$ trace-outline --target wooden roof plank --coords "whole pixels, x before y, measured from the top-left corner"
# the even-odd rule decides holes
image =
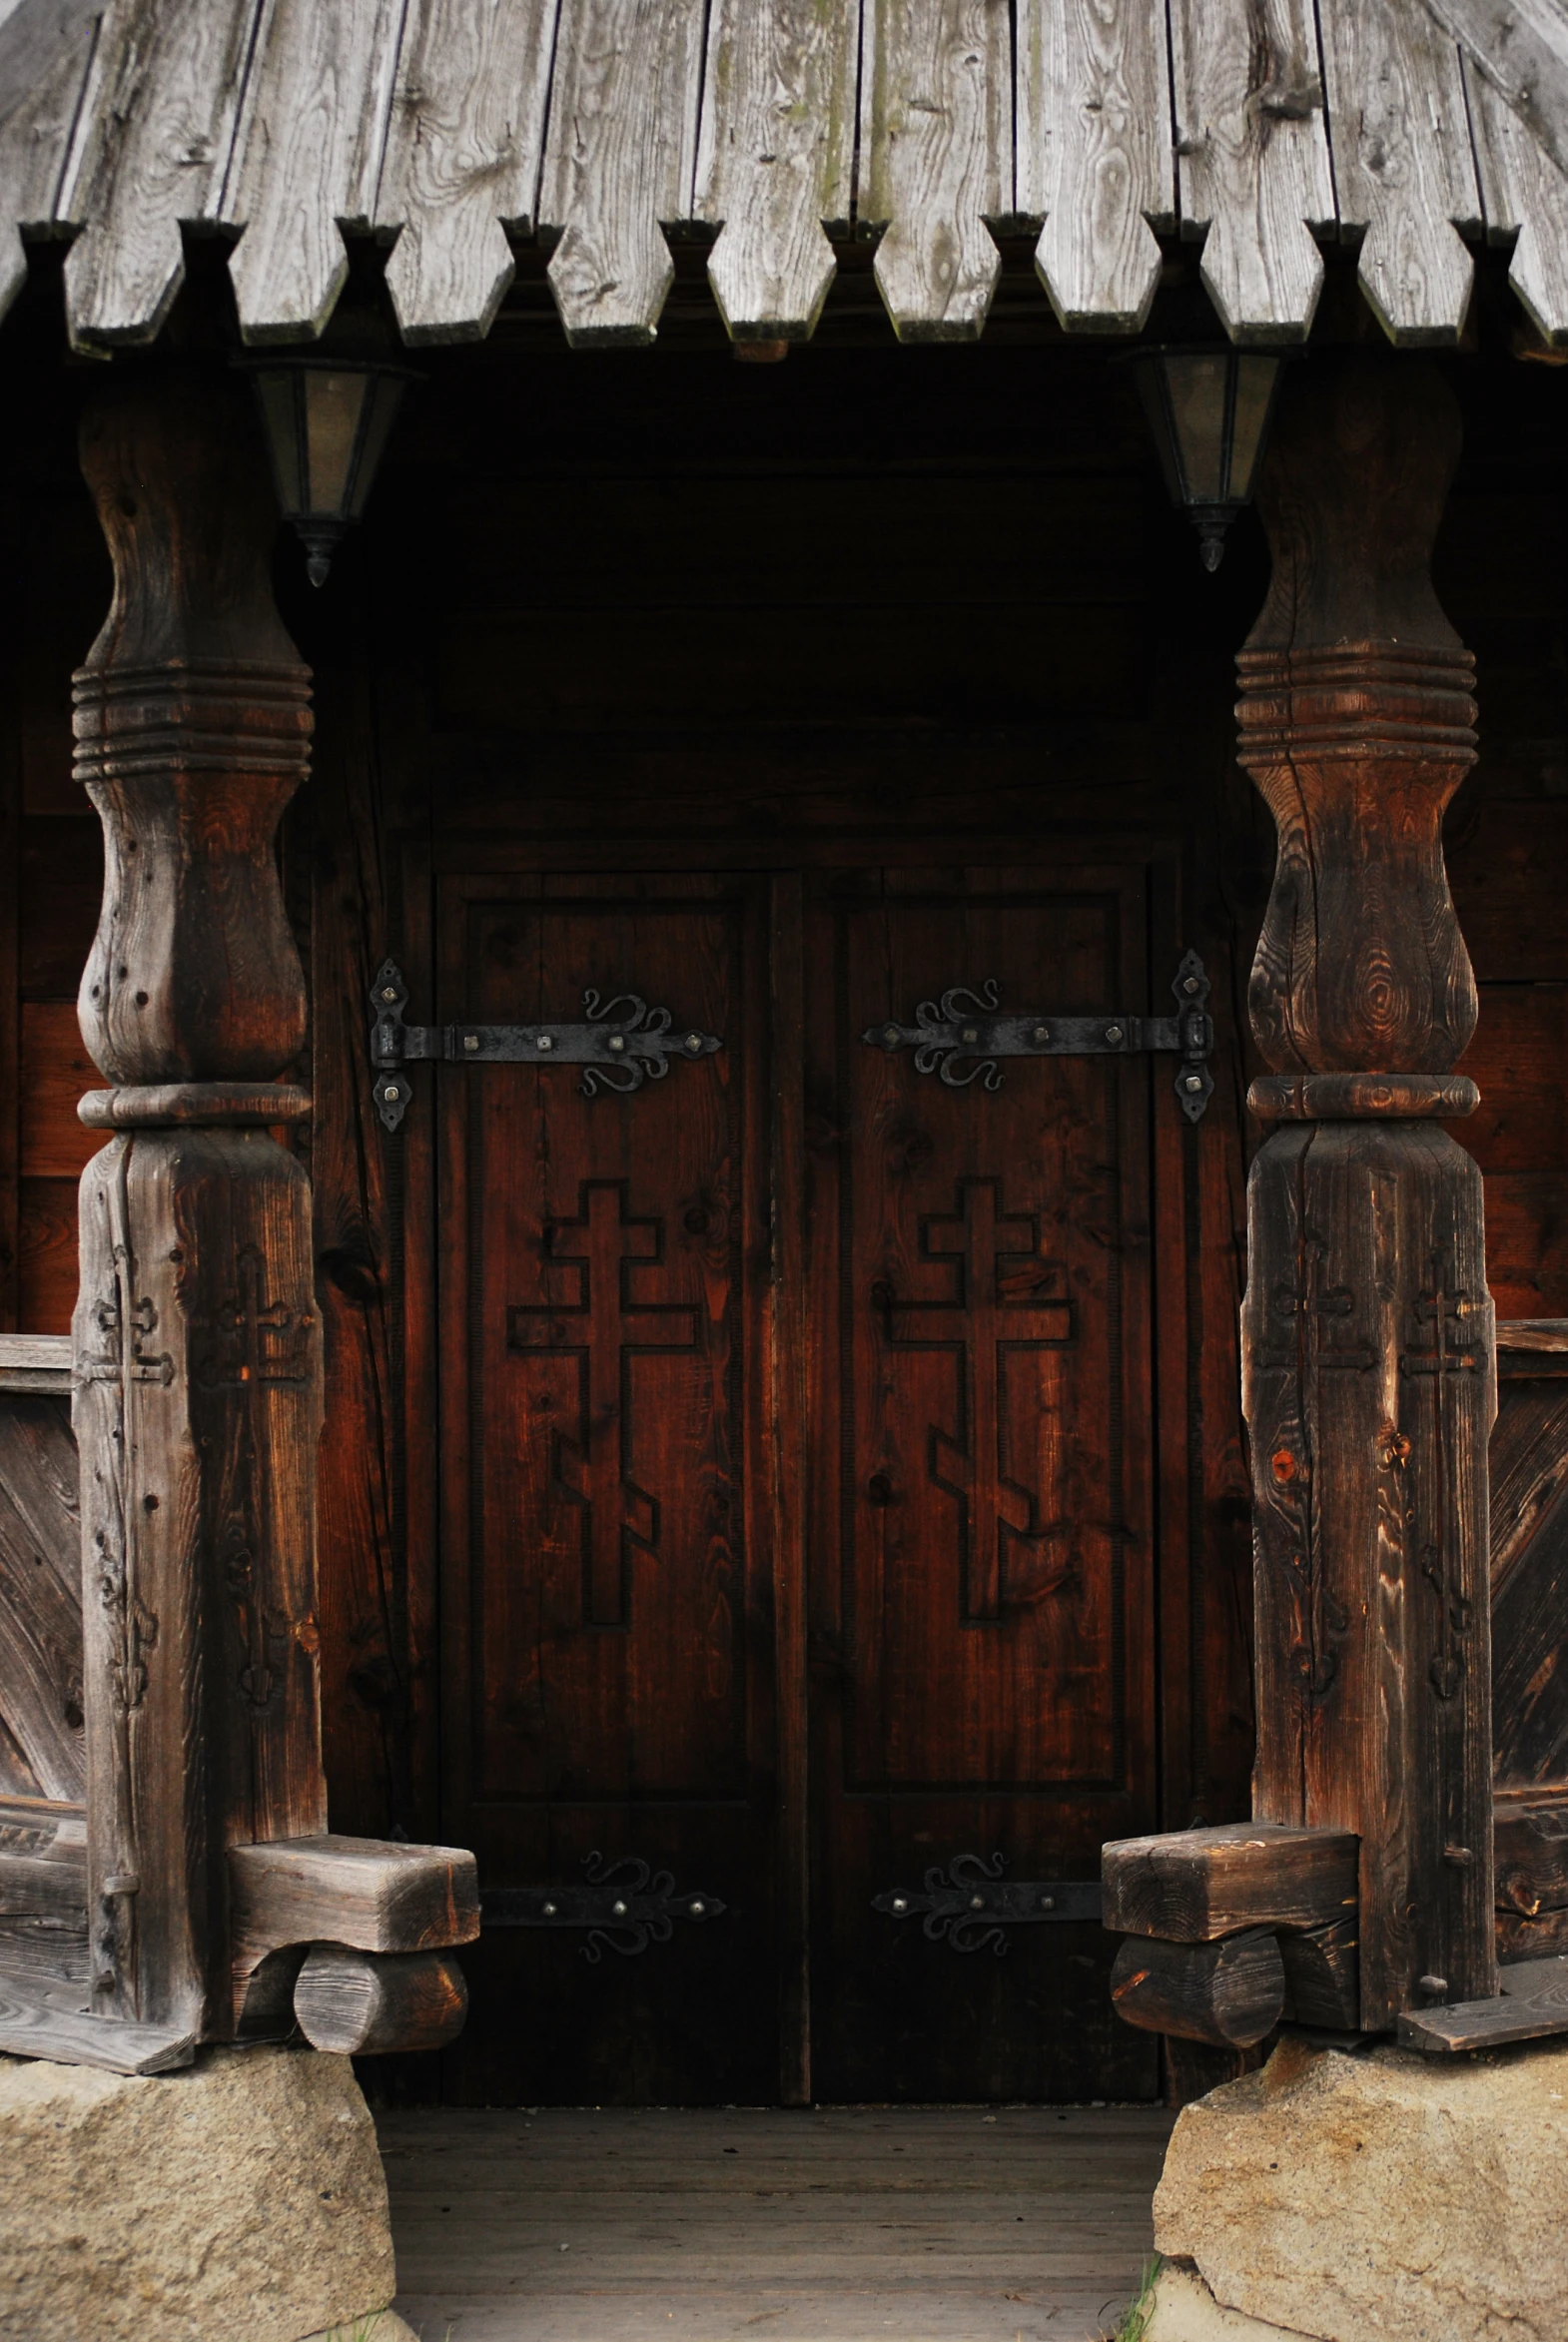
[[[222,211],[223,220],[244,230],[230,262],[243,339],[254,345],[315,339],[324,330],[347,277],[348,261],[340,224],[369,228],[374,218],[404,0],[263,0],[264,10]]]
[[[217,213],[259,0],[109,0],[96,47],[59,209],[63,223],[82,226],[64,270],[71,339],[88,347],[149,343],[157,337],[184,279],[182,224],[210,223]]]
[[[1069,331],[1136,334],[1146,322],[1160,277],[1162,257],[1153,226],[1175,226],[1176,196],[1165,11],[1140,0],[1019,0],[1018,211],[1045,220],[1035,264],[1062,326]]]
[[[1324,265],[1311,229],[1336,225],[1313,0],[1172,0],[1173,67],[1183,233],[1207,227],[1200,271],[1211,301],[1233,342],[1275,344],[1305,341],[1321,289]]]
[[[64,173],[94,50],[104,0],[28,0],[0,25],[0,317],[4,316],[25,280],[27,264],[21,234],[52,232]]]
[[[1568,179],[1493,84],[1466,60],[1465,76],[1476,159],[1489,240],[1501,242],[1516,237],[1508,282],[1548,347],[1568,349]]]
[[[812,334],[837,268],[827,230],[848,233],[852,204],[860,0],[714,0],[700,131],[694,218],[720,230],[708,265],[709,282],[729,332],[737,340],[801,342]]]
[[[1422,10],[1403,0],[1320,0],[1320,20],[1333,146],[1333,171],[1341,229],[1364,230],[1358,269],[1363,293],[1396,347],[1451,346],[1462,332],[1473,280],[1473,262],[1458,230],[1480,226],[1480,211],[1457,48]]]
[[[535,225],[557,0],[410,0],[377,207],[377,226],[398,234],[386,279],[403,337],[410,344],[478,340],[487,333],[515,270],[506,230],[531,236]]]
[[[690,218],[700,95],[704,10],[700,0],[562,0],[539,209],[541,230],[560,231],[547,273],[569,344],[578,347],[648,344],[653,340],[674,269],[659,225]]]
[[[1012,44],[1008,0],[866,0],[863,46],[859,215],[862,226],[886,226],[873,266],[879,290],[901,341],[972,341],[982,332],[1000,273],[1000,254],[984,222],[1012,211]]]
[[[1568,173],[1568,28],[1556,0],[1424,0],[1430,15],[1457,41],[1485,79],[1527,127],[1566,177]]]

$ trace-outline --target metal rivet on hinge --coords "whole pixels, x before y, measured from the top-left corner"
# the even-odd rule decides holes
[[[986,1907],[985,1898],[977,1894],[970,1899],[970,1909],[977,1911],[983,1911]]]
[[[900,1897],[895,1897],[892,1902],[891,1909],[895,1915],[902,1916],[908,1912],[909,1907],[907,1899]]]
[[[398,997],[396,988],[389,985],[382,988],[381,998],[391,1004],[394,1004]]]
[[[1039,1024],[1033,1029],[1032,1038],[1036,1044],[1042,1044],[1050,1040],[1050,1027],[1044,1024]]]
[[[547,1052],[553,1048],[553,1037],[548,1034],[542,1034],[537,1037],[536,1045],[539,1050]]]
[[[691,1917],[700,1919],[705,1916],[707,1906],[700,1900],[693,1900],[688,1907]]]
[[[624,1901],[617,1900],[612,1906],[612,1915],[618,1918],[626,1916],[628,1908]]]
[[[607,1045],[610,1051],[617,1053],[624,1052],[626,1045],[624,1035],[616,1034],[609,1037]]]
[[[1107,1042],[1112,1045],[1120,1045],[1125,1038],[1123,1027],[1113,1024],[1107,1028],[1105,1037]]]
[[[971,1026],[962,1029],[961,1038],[965,1044],[976,1044],[979,1039],[978,1029]]]
[[[1040,1908],[1044,1911],[1053,1911],[1056,1907],[1055,1897],[1048,1895],[1041,1898]]]
[[[685,1045],[690,1053],[699,1054],[703,1045],[703,1036],[696,1032],[689,1032],[685,1038]]]
[[[384,1091],[384,1097],[389,1104],[395,1104],[401,1096],[396,1084],[387,1084]]]
[[[543,1916],[547,1918],[556,1916],[558,1906],[552,1901],[546,1901],[541,1907]]]
[[[1202,1090],[1202,1078],[1196,1074],[1185,1076],[1184,1087],[1187,1092],[1195,1094]]]

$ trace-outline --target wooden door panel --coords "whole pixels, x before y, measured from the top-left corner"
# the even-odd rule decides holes
[[[717,1055],[682,1061],[628,1095],[586,1095],[580,1068],[499,1064],[443,1068],[442,1329],[446,1544],[443,1672],[450,1831],[477,1851],[483,1887],[572,1885],[587,1856],[636,1857],[725,1902],[725,1917],[625,1958],[552,1931],[497,1929],[484,1941],[456,2094],[488,2091],[499,2055],[524,2096],[771,2095],[777,2056],[771,2009],[769,1519],[757,1495],[755,1376],[766,1360],[766,1172],[756,1133],[768,1042],[761,1012],[760,900],[746,882],[548,878],[449,882],[443,918],[442,1017],[492,1025],[583,1018],[583,994],[633,994],[725,1042]]]
[[[808,963],[820,976],[807,1030],[820,1037],[811,1128],[831,1138],[814,1150],[819,1523],[812,1589],[817,1817],[814,2088],[818,2095],[973,2096],[1101,2089],[1107,2059],[1138,2088],[1148,2051],[1124,2046],[1100,2013],[1106,1965],[1098,1929],[1054,1924],[1013,1930],[1004,1975],[870,1912],[870,1899],[964,1853],[1005,1853],[1015,1879],[1094,1878],[1102,1839],[1154,1823],[1149,1095],[1148,1061],[1051,1059],[1007,1063],[999,1086],[950,1087],[861,1037],[955,985],[997,979],[1004,1007],[1072,1012],[1147,1008],[1145,874],[946,869],[859,875],[822,890]]]

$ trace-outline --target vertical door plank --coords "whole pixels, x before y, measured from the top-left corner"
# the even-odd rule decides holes
[[[1568,347],[1568,179],[1492,84],[1465,61],[1465,79],[1488,241],[1502,243],[1516,237],[1509,277],[1510,286],[1549,347]]]
[[[1208,227],[1201,263],[1203,282],[1228,333],[1236,342],[1302,342],[1309,331],[1324,273],[1311,229],[1336,222],[1314,13],[1308,0],[1173,0],[1173,61],[1183,230]]]
[[[709,280],[729,332],[736,340],[803,341],[812,333],[837,267],[824,228],[847,232],[851,206],[860,0],[720,0],[713,12],[699,146],[695,218],[721,230],[709,262]]]
[[[253,343],[314,337],[322,333],[346,279],[348,263],[339,223],[368,227],[374,217],[402,9],[401,0],[265,0],[255,57],[222,210],[223,222],[245,230],[230,263],[243,337]]]
[[[1174,226],[1175,194],[1165,17],[1141,0],[1020,0],[1018,210],[1045,222],[1036,257],[1040,276],[1063,327],[1069,330],[1130,333],[1142,330],[1159,282],[1162,256],[1152,226]]]
[[[1333,163],[1340,227],[1364,230],[1358,272],[1364,295],[1396,347],[1454,344],[1464,326],[1474,267],[1458,229],[1479,227],[1480,211],[1457,48],[1421,11],[1392,0],[1321,0],[1320,19],[1330,118],[1336,129]]]
[[[411,344],[476,340],[486,335],[515,271],[505,230],[533,233],[557,0],[413,0],[406,23],[377,214],[378,228],[400,231],[387,269],[387,282],[404,339]]]
[[[659,226],[689,216],[698,124],[704,15],[700,0],[565,0],[559,25],[540,206],[540,227],[561,234],[547,272],[567,337],[574,347],[652,342],[674,270]]]
[[[52,229],[72,133],[93,55],[104,0],[49,0],[46,6],[19,10],[0,25],[0,318],[5,314],[25,279],[26,263],[20,231]]]
[[[874,263],[877,282],[898,337],[910,343],[975,340],[983,330],[1000,272],[1000,256],[985,223],[1010,211],[1013,179],[1011,28],[1004,0],[868,0],[865,27],[858,210],[862,224],[885,229]]]
[[[83,225],[65,266],[67,316],[74,341],[100,347],[151,342],[160,331],[184,278],[181,224],[210,221],[219,208],[259,0],[112,0],[101,27],[60,205],[62,222]]]

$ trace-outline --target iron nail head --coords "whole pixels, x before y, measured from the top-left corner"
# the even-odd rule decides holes
[[[691,1902],[689,1906],[690,1916],[696,1919],[700,1919],[705,1916],[706,1906],[699,1898]]]
[[[1040,1908],[1044,1911],[1054,1911],[1056,1907],[1056,1899],[1049,1894],[1041,1898]]]
[[[395,1103],[401,1094],[394,1084],[388,1084],[385,1090],[384,1095],[388,1103]]]
[[[1198,1093],[1202,1088],[1201,1078],[1195,1074],[1185,1077],[1184,1086],[1188,1093]]]
[[[1188,995],[1194,995],[1198,989],[1198,980],[1193,976],[1188,976],[1183,983],[1183,990]]]
[[[389,985],[383,988],[381,997],[388,1003],[395,1003],[397,996],[396,989],[392,986]]]
[[[476,1052],[479,1048],[479,1038],[475,1033],[464,1034],[462,1046],[466,1052]]]
[[[547,1901],[541,1906],[543,1917],[550,1918],[556,1916],[558,1906],[552,1901]]]
[[[624,1901],[618,1900],[612,1905],[612,1915],[618,1918],[626,1916],[628,1907]]]
[[[1032,1039],[1038,1044],[1047,1042],[1050,1038],[1050,1027],[1045,1024],[1039,1024],[1033,1030]]]
[[[1106,1041],[1114,1046],[1120,1044],[1124,1038],[1124,1032],[1122,1026],[1113,1024],[1106,1029]]]
[[[883,1038],[885,1046],[890,1050],[899,1046],[901,1036],[898,1028],[892,1024],[884,1028]]]
[[[619,1053],[624,1051],[626,1045],[624,1035],[614,1034],[608,1038],[608,1048],[613,1052]]]
[[[970,1900],[970,1909],[980,1911],[985,1909],[985,1899],[982,1895],[976,1894]]]
[[[692,1054],[699,1054],[703,1045],[703,1036],[696,1032],[689,1032],[685,1038],[685,1045]]]
[[[898,1896],[892,1899],[891,1910],[895,1915],[902,1916],[908,1912],[909,1906],[906,1898]]]
[[[548,1034],[540,1034],[537,1038],[536,1047],[542,1051],[550,1051],[553,1047],[553,1037]]]
[[[976,1044],[979,1039],[978,1029],[972,1026],[962,1028],[961,1039],[965,1044]]]

